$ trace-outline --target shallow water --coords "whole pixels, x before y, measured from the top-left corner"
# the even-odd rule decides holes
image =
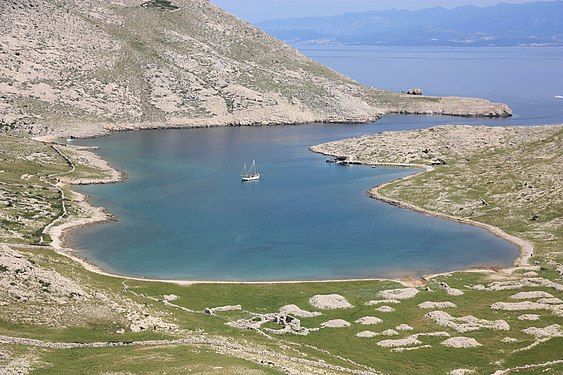
[[[332,140],[389,130],[413,129],[442,124],[532,125],[563,122],[563,100],[555,99],[556,89],[563,88],[562,49],[416,49],[402,49],[367,47],[317,47],[303,51],[316,59],[364,83],[395,90],[421,85],[427,94],[479,96],[508,103],[516,113],[512,119],[473,119],[442,116],[388,116],[374,124],[358,125],[316,125],[147,131],[115,134],[109,137],[80,142],[99,146],[101,155],[130,174],[125,184],[80,187],[81,191],[91,195],[92,204],[104,206],[119,217],[119,222],[74,231],[68,240],[81,256],[109,271],[143,277],[209,280],[283,280],[332,279],[418,275],[484,265],[508,266],[518,254],[515,246],[480,229],[399,209],[368,198],[366,192],[370,187],[415,172],[407,169],[393,168],[345,167],[325,163],[325,157],[308,151],[309,146]],[[239,175],[243,162],[250,162],[255,157],[262,177],[259,182],[241,183]]]

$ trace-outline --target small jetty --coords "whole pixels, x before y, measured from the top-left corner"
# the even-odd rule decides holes
[[[326,160],[326,163],[332,163],[342,165],[351,165],[353,164],[358,165],[362,163],[355,161],[354,162],[351,156],[336,156],[336,157],[329,159]]]

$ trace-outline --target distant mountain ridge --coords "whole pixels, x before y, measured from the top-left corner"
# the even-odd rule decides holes
[[[256,25],[286,42],[299,43],[303,42],[378,45],[402,45],[406,46],[423,45],[467,46],[563,46],[563,1],[551,1],[520,4],[501,4],[487,7],[465,6],[452,9],[432,8],[414,11],[400,10],[372,11],[360,13],[352,13],[328,17],[314,17],[263,21]]]

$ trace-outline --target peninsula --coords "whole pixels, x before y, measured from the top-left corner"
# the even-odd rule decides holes
[[[516,268],[451,272],[422,279],[292,283],[217,283],[159,282],[104,274],[74,256],[61,239],[67,228],[112,219],[109,213],[89,205],[84,197],[72,191],[71,184],[118,182],[125,177],[88,149],[36,140],[30,137],[91,136],[122,130],[150,128],[372,121],[387,113],[448,114],[462,116],[510,116],[509,107],[478,99],[415,96],[390,92],[364,86],[321,65],[204,0],[80,0],[4,0],[0,6],[0,374],[75,374],[82,373],[127,374],[197,373],[208,374],[405,374],[535,373],[563,371],[562,346],[563,289],[561,247],[562,126],[518,128],[441,127],[418,131],[382,134],[313,147],[314,151],[349,157],[366,164],[427,164],[443,159],[430,171],[371,190],[372,196],[428,212],[498,227],[506,234],[521,239],[525,251]]]
[[[311,122],[370,122],[387,113],[446,114],[464,116],[510,116],[512,111],[505,105],[492,103],[485,100],[451,97],[442,98],[405,95],[364,86],[304,56],[296,50],[243,21],[232,16],[205,0],[152,1],[124,0],[99,1],[95,0],[75,1],[7,0],[0,4],[2,19],[0,26],[0,121],[6,127],[24,130],[34,135],[81,136],[99,135],[114,130],[171,127],[271,124],[295,124]]]

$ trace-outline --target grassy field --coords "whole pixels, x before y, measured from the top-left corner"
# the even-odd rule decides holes
[[[437,374],[462,369],[483,373],[512,368],[514,373],[557,373],[563,371],[562,358],[563,334],[561,327],[563,284],[556,270],[559,253],[560,229],[551,230],[559,209],[541,204],[550,194],[538,194],[528,201],[531,207],[513,205],[506,193],[523,185],[518,176],[524,172],[532,185],[543,191],[554,191],[534,180],[557,162],[557,157],[545,158],[546,150],[560,150],[560,132],[542,141],[512,150],[490,150],[472,155],[470,160],[449,158],[446,166],[385,188],[384,193],[433,209],[432,198],[441,193],[431,189],[447,188],[449,204],[459,210],[453,203],[484,199],[489,205],[473,211],[472,219],[492,223],[535,243],[539,265],[512,271],[456,272],[434,278],[416,288],[416,294],[404,299],[389,298],[388,290],[406,289],[402,284],[392,281],[364,281],[281,284],[199,284],[185,285],[110,277],[85,270],[80,264],[46,246],[37,246],[42,229],[61,213],[60,194],[52,185],[63,173],[66,178],[82,178],[108,174],[88,164],[80,165],[84,158],[74,149],[58,147],[76,166],[73,172],[70,163],[50,146],[20,136],[0,135],[2,155],[0,162],[1,196],[0,214],[14,223],[2,228],[0,255],[0,368],[13,372],[45,374],[108,373],[162,374],[206,373],[348,373]],[[271,318],[285,316],[279,309],[290,304],[321,315],[298,318],[304,330],[281,333],[285,326]],[[342,309],[320,309],[311,304],[311,296],[336,294],[346,299],[353,307]],[[445,346],[444,341],[456,337],[474,339],[478,346],[461,348]],[[102,347],[66,348],[47,347],[46,343],[89,343],[102,342]],[[72,198],[72,193],[65,187],[70,215],[87,214]],[[19,220],[31,207],[41,207],[41,219]],[[269,320],[258,328],[236,328],[234,322],[255,322],[262,318]],[[493,158],[498,163],[513,162],[522,170],[506,170],[484,161]],[[420,308],[420,304],[429,302],[451,302],[450,308]],[[323,327],[324,323],[337,319],[345,320],[349,325],[339,328]],[[430,318],[433,311],[443,311],[452,317],[445,322]],[[363,317],[376,317],[382,320],[378,324],[366,325],[356,322]],[[41,345],[19,344],[13,338],[41,339]],[[206,309],[237,305],[241,308],[207,314]],[[514,310],[492,308],[499,303],[518,308]],[[539,365],[535,369],[515,370],[524,365]],[[476,171],[470,181],[461,180],[470,171]],[[540,295],[527,294],[518,299],[521,292],[544,292]],[[358,337],[358,333],[372,332],[373,337]],[[131,346],[107,347],[117,343],[125,343]],[[543,154],[531,157],[540,146]],[[504,209],[515,218],[508,221]],[[496,181],[492,190],[487,181]],[[532,221],[530,214],[539,216]]]

